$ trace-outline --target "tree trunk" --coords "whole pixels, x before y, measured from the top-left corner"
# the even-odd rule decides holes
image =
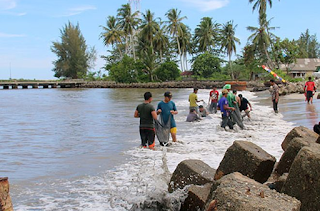
[[[231,54],[229,54],[229,65],[231,72],[231,76],[232,80],[234,80],[234,76],[232,68],[231,58]]]
[[[130,41],[131,39],[131,47],[133,55],[134,60],[136,63],[135,50],[133,36],[132,34],[130,35],[131,37]]]
[[[176,38],[178,47],[178,51],[180,58],[181,68],[182,72],[184,72],[183,61],[182,60],[182,56],[181,52],[180,45],[179,41],[178,36]]]

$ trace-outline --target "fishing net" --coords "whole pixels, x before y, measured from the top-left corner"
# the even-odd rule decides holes
[[[170,115],[167,123],[165,124],[163,120],[162,115],[159,115],[159,120],[155,120],[155,127],[156,135],[160,143],[160,145],[164,146],[167,145],[169,141],[171,121],[171,115]]]

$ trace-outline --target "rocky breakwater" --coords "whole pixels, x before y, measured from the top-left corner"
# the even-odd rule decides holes
[[[213,169],[203,161],[199,160],[184,160],[178,165],[172,175],[168,188],[168,194],[178,193],[184,190],[185,194],[180,200],[180,205],[172,210],[191,211],[212,211],[216,210],[221,211],[300,211],[320,211],[320,140],[319,135],[308,129],[302,126],[296,127],[289,132],[282,143],[282,148],[284,152],[278,164],[276,164],[276,159],[254,143],[245,141],[234,141],[233,145],[228,148],[217,170]],[[132,211],[143,210],[169,210],[162,204],[153,203],[152,208],[147,204],[142,204],[131,209]]]
[[[279,95],[285,95],[295,93],[304,93],[304,90],[305,82],[299,82],[291,83],[293,82],[288,82],[285,84],[281,84],[283,83],[278,84],[279,88]],[[318,79],[314,81],[317,88],[320,88],[320,79]],[[267,83],[264,83],[265,87],[270,87],[270,83],[269,82],[265,82]],[[253,88],[253,92],[255,89],[256,88]],[[260,90],[255,90],[258,91]]]

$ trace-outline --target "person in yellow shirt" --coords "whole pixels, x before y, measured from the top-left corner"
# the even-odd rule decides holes
[[[204,101],[202,100],[199,101],[197,98],[197,96],[198,88],[194,88],[193,94],[192,92],[189,96],[190,107],[189,105],[189,107],[190,111],[191,109],[195,109],[198,114],[199,112],[197,102]]]

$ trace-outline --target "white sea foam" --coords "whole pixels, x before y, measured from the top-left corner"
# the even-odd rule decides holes
[[[101,175],[93,177],[84,177],[71,181],[56,180],[51,184],[46,186],[46,190],[41,189],[41,184],[29,194],[33,194],[36,199],[32,202],[29,201],[15,207],[15,210],[101,210],[130,210],[133,205],[141,203],[145,201],[157,201],[164,204],[172,210],[179,210],[179,202],[185,195],[184,191],[178,191],[171,194],[167,193],[168,184],[171,174],[180,162],[187,159],[199,159],[206,163],[213,168],[217,168],[224,155],[225,151],[230,147],[235,140],[242,140],[251,141],[279,159],[282,153],[281,144],[286,134],[293,128],[293,124],[283,121],[281,114],[275,115],[271,107],[256,105],[255,100],[256,96],[252,93],[244,91],[243,96],[250,100],[253,106],[253,111],[251,112],[252,120],[244,119],[245,130],[236,127],[234,131],[224,131],[220,127],[221,118],[219,114],[210,114],[208,118],[204,118],[202,121],[193,123],[185,122],[188,111],[188,103],[187,99],[175,102],[180,114],[175,116],[178,130],[177,134],[178,142],[166,148],[156,145],[156,150],[141,149],[137,147],[125,152],[130,157],[126,163],[116,168]],[[198,94],[198,99],[203,99],[207,102],[209,90],[200,90]],[[140,140],[130,140],[139,144]]]

